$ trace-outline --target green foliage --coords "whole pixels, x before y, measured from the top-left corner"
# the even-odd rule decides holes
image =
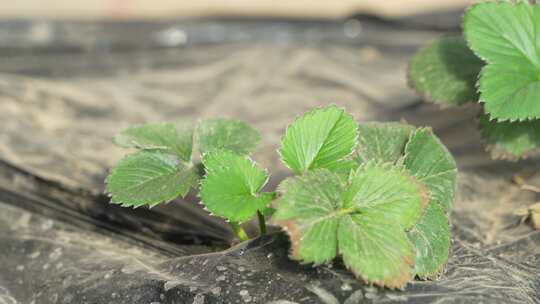
[[[202,154],[216,150],[230,150],[240,154],[251,154],[260,143],[260,133],[244,122],[219,118],[217,119],[210,119],[202,121],[199,125],[196,132],[197,145],[201,153]]]
[[[515,4],[508,2],[487,2],[474,5],[468,10],[464,18],[464,33],[469,45],[476,55],[486,61],[487,65],[482,71],[479,83],[480,93],[480,101],[484,103],[486,112],[499,121],[520,121],[540,118],[540,56],[539,41],[540,33],[540,6],[532,5],[525,1],[520,1]]]
[[[425,278],[435,277],[441,272],[448,258],[450,243],[450,232],[448,215],[454,201],[457,182],[457,170],[455,161],[450,153],[430,129],[425,128],[415,129],[410,125],[395,123],[369,123],[360,125],[360,142],[357,154],[366,156],[356,158],[364,162],[371,160],[404,165],[412,175],[428,189],[430,198],[429,207],[420,222],[408,233],[416,248],[416,265],[415,269],[418,276]],[[383,151],[374,153],[371,151]],[[440,209],[443,213],[438,212]]]
[[[537,153],[540,149],[540,120],[536,120],[523,122],[497,122],[489,119],[488,115],[482,115],[479,120],[482,136],[486,142],[488,149],[491,153],[493,158],[500,159],[516,160],[525,157],[530,154]]]
[[[406,124],[396,123],[390,123],[368,122],[360,125],[359,128],[360,136],[355,158],[360,164],[372,160],[376,160],[382,162],[396,163],[402,156],[411,133],[414,129],[414,127]]]
[[[484,64],[467,46],[463,38],[459,37],[445,37],[435,41],[418,51],[411,61],[409,67],[408,74],[409,84],[418,92],[428,100],[437,103],[452,105],[459,105],[478,100],[478,95],[476,91],[475,84],[481,69]]]
[[[258,211],[264,211],[267,207],[273,198],[273,193],[259,193],[268,180],[268,175],[265,171],[258,168],[249,157],[239,155],[230,151],[223,150],[211,152],[205,155],[203,159],[203,163],[206,168],[207,176],[202,182],[201,187],[200,196],[206,208],[213,214],[240,223],[248,220],[255,216]]]
[[[415,269],[416,274],[422,278],[433,278],[440,274],[449,256],[451,241],[451,232],[448,217],[442,208],[440,203],[432,200],[429,205],[422,218],[408,233],[409,238],[416,248]]]
[[[151,206],[170,201],[178,197],[184,197],[192,187],[196,185],[199,179],[198,166],[192,163],[192,153],[194,145],[199,147],[204,152],[219,149],[226,149],[241,153],[246,153],[255,149],[260,139],[258,132],[246,124],[235,120],[215,119],[203,121],[199,124],[195,137],[193,126],[186,123],[153,123],[131,127],[121,132],[115,137],[114,142],[123,147],[137,149],[141,151],[128,156],[119,162],[106,180],[107,185],[106,190],[111,196],[112,202],[128,206],[138,207],[144,205]]]
[[[341,223],[338,230],[340,249],[344,262],[355,274],[366,282],[389,288],[401,288],[414,278],[414,248],[403,229],[399,224],[390,222],[380,221],[384,219],[367,215],[356,215],[346,217]]]
[[[417,129],[409,125],[397,123],[365,123],[359,125],[359,141],[354,158],[357,164],[350,172],[348,179],[344,180],[334,173],[327,170],[313,170],[285,181],[280,186],[281,199],[274,218],[278,223],[286,228],[291,238],[293,258],[317,264],[327,262],[341,254],[347,266],[358,276],[369,282],[383,286],[400,288],[416,274],[423,278],[432,278],[441,273],[448,258],[451,241],[448,214],[455,196],[457,172],[456,164],[450,153],[430,129],[423,128]]]
[[[193,128],[188,124],[178,124],[167,122],[161,123],[143,125],[131,127],[123,131],[115,137],[114,142],[121,147],[130,148],[135,148],[143,150],[158,150],[162,152],[176,155],[182,160],[187,162],[191,161],[193,141]]]
[[[306,263],[323,264],[341,255],[345,264],[358,277],[367,282],[391,288],[401,288],[416,276],[430,278],[440,274],[447,260],[450,246],[450,230],[448,216],[454,199],[457,169],[454,161],[449,152],[429,129],[397,123],[367,123],[359,125],[342,109],[333,105],[311,111],[300,117],[288,127],[279,152],[283,161],[296,175],[283,181],[278,188],[281,198],[276,193],[262,191],[269,178],[267,172],[259,167],[245,154],[251,151],[260,140],[257,132],[244,123],[219,119],[204,121],[194,128],[181,124],[167,123],[138,126],[123,131],[115,140],[120,145],[139,150],[120,161],[107,179],[107,190],[112,196],[112,201],[127,206],[152,206],[185,195],[198,182],[202,166],[204,170],[199,196],[207,211],[229,221],[239,240],[244,241],[248,236],[239,224],[258,217],[261,233],[266,233],[265,218],[271,216],[275,222],[283,226],[291,237],[292,257]],[[193,146],[202,152],[202,165],[194,164],[191,159]]]
[[[381,222],[387,221],[399,224],[403,229],[407,230],[413,227],[417,223],[429,201],[428,194],[424,186],[420,183],[404,168],[387,164],[379,164],[370,162],[360,166],[356,171],[352,173],[346,190],[344,194],[344,203],[343,207],[347,209],[354,209],[350,212],[354,215],[364,214],[379,218]]]
[[[145,205],[153,206],[163,202],[172,200],[179,196],[184,196],[197,181],[197,176],[194,170],[185,163],[180,160],[174,155],[157,152],[141,151],[128,156],[121,160],[108,178],[106,191],[112,194],[112,202],[126,206],[130,206],[137,207]]]
[[[273,219],[288,229],[292,243],[293,257],[318,264],[331,261],[337,255],[337,237],[338,211],[342,203],[343,187],[342,182],[337,175],[325,169],[319,169],[297,177],[287,179],[281,183],[278,190],[282,195],[280,202]]]
[[[535,154],[540,148],[540,141],[537,136],[540,124],[540,50],[538,46],[540,42],[540,6],[526,1],[495,1],[477,3],[467,10],[463,24],[465,38],[443,38],[418,51],[411,61],[409,72],[410,85],[430,101],[458,105],[471,100],[482,102],[485,114],[480,119],[481,134],[493,159],[517,160]],[[474,91],[475,86],[480,94]]]
[[[332,170],[341,170],[343,167],[343,160],[353,152],[357,143],[358,131],[358,127],[352,116],[348,114],[342,109],[335,106],[331,106],[323,108],[319,108],[305,114],[299,118],[288,127],[285,135],[282,141],[282,146],[279,152],[284,163],[293,171],[298,174],[306,173],[306,171],[318,168],[326,168]]]
[[[332,260],[338,253],[342,255],[346,266],[364,280],[392,288],[401,287],[414,276],[414,247],[410,242],[405,231],[415,225],[421,216],[428,201],[424,188],[404,170],[399,168],[370,162],[362,165],[351,174],[349,183],[343,184],[337,175],[324,169],[312,171],[303,175],[287,180],[280,189],[283,196],[275,217],[289,232],[293,245],[293,257],[305,262],[322,263]]]
[[[457,176],[457,170],[455,161],[450,153],[444,145],[434,135],[430,129],[426,128],[421,128],[414,132],[406,146],[405,151],[404,163],[405,167],[409,169],[412,174],[429,189],[430,195],[433,200],[441,204],[441,207],[447,212],[451,210],[455,195]]]

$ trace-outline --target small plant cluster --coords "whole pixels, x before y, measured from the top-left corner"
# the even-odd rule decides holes
[[[391,288],[402,288],[415,277],[432,278],[440,274],[448,258],[451,242],[449,216],[455,196],[457,171],[455,162],[450,153],[429,128],[419,128],[399,123],[358,123],[342,109],[332,105],[305,113],[288,126],[279,150],[281,160],[294,174],[280,183],[277,192],[263,191],[270,175],[247,155],[255,149],[260,137],[256,131],[244,123],[231,120],[205,120],[194,127],[170,123],[144,125],[127,129],[116,138],[116,143],[139,150],[120,161],[107,180],[107,190],[112,196],[112,202],[127,206],[153,206],[187,194],[190,188],[200,186],[199,197],[208,211],[229,221],[240,240],[248,239],[240,224],[258,216],[262,233],[265,233],[265,218],[272,214],[272,222],[283,227],[291,238],[291,257],[304,263],[323,264],[341,256],[345,265],[358,277],[370,283]],[[204,177],[199,174],[199,168],[192,160],[192,150],[200,151]]]
[[[470,102],[480,102],[483,106],[483,111],[478,121],[482,136],[493,158],[517,160],[540,152],[540,6],[524,1],[499,1],[497,2],[484,2],[472,5],[466,12],[463,23],[464,37],[444,37],[419,50],[411,61],[409,71],[409,82],[426,100],[445,105],[460,105]]]

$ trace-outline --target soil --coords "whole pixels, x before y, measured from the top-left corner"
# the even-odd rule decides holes
[[[12,21],[2,24],[11,31],[0,34],[0,105],[0,258],[0,303],[325,303],[540,303],[540,234],[512,212],[539,201],[538,193],[523,190],[512,180],[517,175],[531,185],[540,185],[540,162],[538,158],[516,163],[490,160],[484,150],[474,121],[479,109],[473,105],[445,110],[422,102],[405,85],[406,62],[418,46],[440,35],[451,33],[459,23],[458,16],[447,16],[442,25],[431,19],[389,21],[368,17],[356,19],[360,31],[346,30],[346,22],[267,20],[218,20],[147,23],[105,23]],[[459,193],[452,216],[453,249],[446,271],[435,281],[414,281],[403,291],[380,290],[354,279],[340,262],[315,268],[288,260],[288,238],[278,232],[218,252],[234,239],[225,222],[208,216],[197,203],[196,195],[152,209],[125,209],[109,204],[103,193],[103,181],[110,167],[126,152],[111,145],[112,135],[130,124],[166,120],[193,120],[218,116],[240,118],[254,125],[264,136],[263,145],[254,158],[273,173],[269,189],[290,174],[280,163],[276,151],[285,126],[303,111],[332,102],[345,107],[360,121],[404,120],[417,126],[431,125],[457,159],[460,171]],[[32,28],[44,25],[51,30],[49,40],[32,40]]]

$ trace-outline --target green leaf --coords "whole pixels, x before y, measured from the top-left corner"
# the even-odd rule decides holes
[[[258,168],[252,160],[245,156],[226,150],[209,152],[203,156],[203,162],[206,168],[206,176],[201,185],[200,197],[206,208],[213,214],[235,222],[244,222],[251,219],[255,215],[258,210],[264,211],[270,203],[274,197],[274,193],[259,193],[268,180],[268,175],[265,171]]]
[[[372,161],[395,163],[401,158],[404,152],[405,146],[414,128],[413,126],[405,124],[389,122],[388,123],[371,122],[359,124],[359,143],[355,157],[358,162],[361,163]]]
[[[263,215],[265,219],[267,219],[271,218],[276,211],[276,209],[270,206],[268,206],[268,207],[262,210],[260,210],[261,214]],[[274,198],[275,200],[275,196],[274,194]]]
[[[359,167],[352,175],[348,185],[344,185],[336,174],[324,169],[310,171],[301,176],[289,179],[280,186],[280,192],[284,193],[273,219],[286,229],[291,239],[293,257],[306,262],[322,263],[332,260],[338,253],[342,255],[345,263],[356,275],[371,283],[392,288],[401,288],[414,277],[414,249],[404,230],[413,226],[420,218],[428,201],[426,189],[405,171],[394,166],[368,163]]]
[[[145,205],[153,206],[163,202],[168,202],[180,196],[185,196],[189,190],[197,181],[197,176],[192,167],[181,161],[175,155],[167,154],[156,151],[141,151],[128,156],[121,160],[108,177],[106,191],[111,194],[113,203],[129,206],[137,207]]]
[[[447,149],[433,133],[431,129],[427,128],[420,128],[414,132],[406,146],[404,164],[416,178],[428,188],[432,199],[440,203],[443,208],[446,212],[450,212],[454,201],[457,182],[457,168],[455,160]]]
[[[201,122],[196,131],[196,139],[199,150],[203,154],[217,150],[229,150],[241,154],[249,154],[255,150],[259,144],[261,140],[259,132],[244,122],[230,119],[208,119]]]
[[[282,160],[291,170],[298,174],[306,173],[306,171],[318,168],[327,168],[335,170],[340,168],[339,164],[346,157],[352,153],[357,143],[358,131],[358,127],[352,116],[348,114],[342,109],[332,105],[331,106],[316,109],[305,114],[290,125],[289,126],[283,139],[281,148],[279,152]]]
[[[167,122],[163,123],[148,124],[131,127],[123,131],[115,137],[114,142],[120,146],[128,148],[136,148],[144,150],[159,150],[163,152],[177,155],[182,160],[187,162],[191,161],[193,138],[193,129],[191,125],[187,124],[179,124]]]
[[[413,58],[410,63],[408,72],[409,84],[427,100],[437,103],[453,105],[460,105],[469,102],[478,100],[478,95],[475,85],[481,69],[484,64],[469,48],[462,37],[445,37],[437,40],[425,47],[419,50]]]
[[[453,202],[455,194],[457,169],[454,160],[448,151],[429,129],[416,129],[412,126],[398,123],[371,123],[360,125],[360,135],[357,159],[361,163],[375,161],[405,165],[417,178],[419,182],[428,187],[431,198],[428,210],[411,230],[409,236],[416,245],[416,256],[417,262],[415,271],[420,277],[431,278],[439,273],[448,259],[448,249],[450,241],[450,234],[447,215],[443,212],[442,218],[435,210],[442,209],[441,204],[437,199],[443,199],[445,210],[449,210]],[[438,234],[436,238],[431,232]]]
[[[344,190],[341,180],[336,174],[324,169],[318,169],[297,177],[287,179],[280,184],[279,191],[283,194],[273,218],[279,224],[286,229],[291,239],[292,256],[297,259],[318,264],[330,261],[337,256],[337,225],[338,215],[337,211],[342,205],[342,194]]]
[[[338,234],[340,253],[342,254],[345,265],[357,276],[369,283],[373,283],[382,287],[397,288],[401,288],[414,278],[414,247],[408,239],[406,234],[400,226],[391,222],[381,222],[376,218],[364,217],[357,215],[352,215],[343,219],[340,223]]]
[[[342,207],[367,216],[380,218],[381,222],[388,221],[401,225],[403,229],[408,230],[418,222],[429,201],[427,189],[403,169],[389,164],[379,164],[371,162],[359,167],[355,173],[351,176],[348,186],[344,194]]]
[[[485,111],[499,121],[520,121],[540,118],[540,69],[540,10],[540,6],[529,4],[526,0],[515,4],[508,2],[486,2],[473,5],[466,14],[464,20],[464,32],[470,47],[478,56],[486,61],[487,65],[482,71],[479,83],[480,94],[480,101],[485,103]]]
[[[422,278],[433,278],[442,273],[444,267],[448,259],[451,242],[451,233],[448,218],[438,202],[431,201],[420,222],[412,229],[408,233],[409,238],[416,248],[416,260],[415,271],[418,276]]]
[[[359,164],[357,160],[348,157],[335,163],[331,166],[327,168],[325,168],[335,173],[341,178],[343,182],[347,182],[350,176],[351,172],[358,168]]]
[[[491,153],[493,158],[498,159],[518,160],[536,152],[540,149],[540,120],[521,122],[497,122],[489,119],[489,115],[481,115],[479,122],[482,136],[488,145],[488,149]]]

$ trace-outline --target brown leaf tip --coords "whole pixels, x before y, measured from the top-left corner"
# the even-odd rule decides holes
[[[399,274],[385,279],[372,281],[370,282],[378,286],[393,289],[404,289],[405,286],[414,279],[414,271],[413,271],[415,263],[413,256],[404,256],[400,264]],[[366,281],[364,277],[363,280],[369,283],[369,281]]]
[[[279,220],[274,222],[283,228],[286,233],[289,237],[291,245],[291,249],[290,256],[296,260],[300,260],[299,252],[300,244],[302,237],[301,229],[297,223],[291,220]]]

